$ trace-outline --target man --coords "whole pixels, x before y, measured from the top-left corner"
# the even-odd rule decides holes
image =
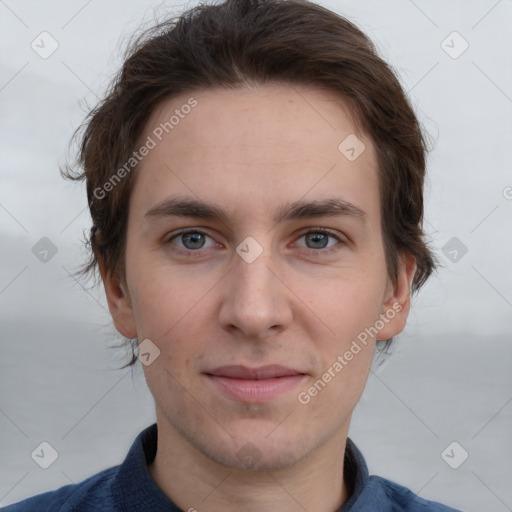
[[[418,122],[395,75],[377,55],[370,41],[352,23],[308,1],[228,0],[222,4],[196,7],[174,21],[165,22],[136,43],[109,93],[86,121],[79,160],[84,172],[70,177],[86,180],[91,216],[91,259],[85,271],[99,269],[116,330],[138,344],[148,386],[155,400],[157,423],[140,433],[123,463],[75,484],[25,500],[4,511],[269,511],[449,511],[454,509],[421,498],[394,482],[369,475],[363,456],[348,436],[351,415],[365,386],[377,342],[389,340],[404,329],[412,293],[420,288],[436,265],[424,241],[422,229],[425,144]]]

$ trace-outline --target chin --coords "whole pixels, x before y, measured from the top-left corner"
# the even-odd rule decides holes
[[[293,434],[284,430],[278,435],[267,428],[252,434],[246,431],[242,434],[234,436],[228,440],[224,438],[221,444],[218,439],[208,438],[202,438],[188,439],[191,443],[205,455],[215,462],[232,470],[259,471],[274,471],[288,468],[299,462],[314,450],[314,440],[301,436],[297,433]]]
[[[252,472],[275,471],[282,470],[293,466],[299,462],[306,454],[298,453],[296,449],[291,451],[287,450],[283,450],[279,451],[273,448],[266,448],[261,449],[252,443],[248,442],[239,449],[231,453],[213,451],[206,454],[215,462],[232,470]]]

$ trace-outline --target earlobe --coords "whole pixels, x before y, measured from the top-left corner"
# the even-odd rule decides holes
[[[404,253],[400,254],[396,283],[390,283],[389,291],[384,300],[382,311],[380,317],[381,321],[380,325],[384,324],[377,336],[377,340],[388,340],[400,333],[404,329],[410,308],[412,282],[416,271],[416,261],[414,256],[409,253]]]
[[[102,262],[99,266],[101,277],[104,285],[108,306],[115,326],[120,334],[128,338],[136,338],[137,334],[131,302],[125,286],[117,275]]]

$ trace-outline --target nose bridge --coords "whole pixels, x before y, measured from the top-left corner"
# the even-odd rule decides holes
[[[237,248],[234,263],[235,268],[230,273],[230,283],[228,292],[222,304],[219,319],[224,328],[231,330],[235,328],[243,332],[245,336],[255,338],[267,336],[270,329],[283,328],[291,321],[291,314],[286,293],[286,289],[275,275],[276,264],[269,243],[264,247],[249,236]]]
[[[240,289],[241,293],[254,297],[261,292],[263,297],[268,299],[272,298],[275,277],[268,267],[272,268],[272,262],[273,258],[270,248],[267,248],[258,255],[251,254],[254,250],[248,243],[249,248],[241,244],[237,250],[238,255],[238,259],[235,264],[236,287]],[[239,255],[245,251],[245,254]]]

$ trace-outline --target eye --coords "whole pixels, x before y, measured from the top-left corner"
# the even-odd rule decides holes
[[[196,229],[188,229],[176,233],[167,239],[166,243],[170,245],[172,251],[184,253],[189,255],[200,256],[206,250],[212,248],[221,246],[210,236],[204,232]],[[306,245],[294,244],[298,247],[304,248],[307,253],[314,255],[325,255],[341,249],[345,245],[345,241],[338,235],[324,228],[314,228],[302,233],[297,240],[304,239]]]
[[[195,230],[188,230],[177,233],[166,241],[177,247],[177,250],[199,252],[200,250],[219,245],[208,235],[201,231],[193,229]],[[205,244],[208,238],[213,242],[209,246]],[[179,243],[175,243],[175,241],[181,242],[181,246]]]
[[[301,235],[299,239],[305,239],[306,246],[305,247],[310,253],[320,253],[324,254],[341,249],[345,243],[341,237],[324,228],[315,228],[309,230]],[[328,242],[330,238],[333,243]]]

